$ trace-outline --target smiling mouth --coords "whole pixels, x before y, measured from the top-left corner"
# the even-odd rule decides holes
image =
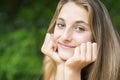
[[[75,48],[77,46],[66,45],[67,44],[57,43],[63,48]]]

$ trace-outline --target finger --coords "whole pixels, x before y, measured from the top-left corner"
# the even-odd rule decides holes
[[[74,51],[74,55],[72,56],[80,56],[80,48],[78,47],[76,47]]]
[[[42,47],[42,51],[44,54],[49,56],[51,54],[56,51],[57,47],[56,43],[51,39],[50,38],[49,34],[46,38],[47,39],[43,45]],[[49,38],[48,39],[48,37],[49,37]]]
[[[59,63],[63,62],[61,58],[59,57],[58,53],[54,52],[49,56],[54,60],[52,61],[54,61],[58,63]]]
[[[50,39],[50,35],[51,34],[47,33],[43,44],[41,48],[41,50],[44,54],[46,52],[46,48],[47,48],[50,41],[52,41]]]
[[[98,54],[97,45],[96,43],[93,43],[92,45],[93,49],[92,47],[93,51],[92,49],[93,52],[92,53],[92,60],[95,61],[97,57]]]
[[[85,61],[86,51],[86,45],[87,44],[83,43],[80,45],[80,49],[81,53],[80,51],[80,57],[81,61]]]
[[[46,46],[50,41],[50,35],[51,34],[47,33],[44,41],[43,46]]]
[[[61,59],[56,51],[57,47],[56,43],[52,40],[50,41],[49,42],[46,46],[47,46],[45,55],[49,56],[52,60],[58,63],[62,62],[62,59]]]
[[[47,43],[51,40],[55,40],[53,38],[53,34],[47,33],[45,38],[45,42],[47,42]]]
[[[57,48],[57,44],[52,33],[51,35],[50,33],[51,39],[53,41],[53,45],[54,51],[56,51],[58,47]]]
[[[45,42],[46,40],[49,41],[51,36],[50,33],[47,33],[45,38]]]
[[[87,49],[86,56],[86,60],[87,62],[91,62],[92,60],[92,46],[91,42],[87,42]]]
[[[54,36],[53,34],[49,34],[52,39]]]
[[[54,42],[53,40],[50,40],[48,44],[47,43],[45,50],[46,48],[46,52],[48,56],[52,56],[50,55],[53,54],[53,52],[56,52],[57,46]]]

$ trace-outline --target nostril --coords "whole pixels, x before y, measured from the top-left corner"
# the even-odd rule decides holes
[[[71,35],[67,35],[63,34],[62,37],[61,37],[63,42],[70,42],[72,40]]]

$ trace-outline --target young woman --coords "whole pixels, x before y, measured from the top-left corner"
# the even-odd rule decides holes
[[[44,54],[46,55],[44,61],[44,80],[120,80],[120,40],[119,35],[112,25],[111,20],[107,11],[105,7],[100,1],[101,0],[60,0],[56,11],[54,15],[50,25],[43,45],[41,49]]]

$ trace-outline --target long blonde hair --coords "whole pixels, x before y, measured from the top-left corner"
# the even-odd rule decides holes
[[[120,39],[119,35],[116,30],[115,30],[113,26],[107,10],[104,5],[99,1],[101,0],[60,0],[60,2],[59,2],[55,13],[49,27],[48,31],[49,33],[53,33],[56,22],[56,20],[63,5],[70,1],[74,2],[78,5],[81,5],[87,9],[89,13],[90,25],[91,30],[93,35],[93,41],[95,41],[98,45],[98,57],[96,61],[96,62],[93,63],[84,68],[82,72],[82,80],[84,76],[88,78],[88,80],[120,80],[120,46]],[[49,80],[51,76],[55,74],[56,70],[56,66],[55,64],[50,58],[46,57],[45,56],[44,63],[44,80]]]

